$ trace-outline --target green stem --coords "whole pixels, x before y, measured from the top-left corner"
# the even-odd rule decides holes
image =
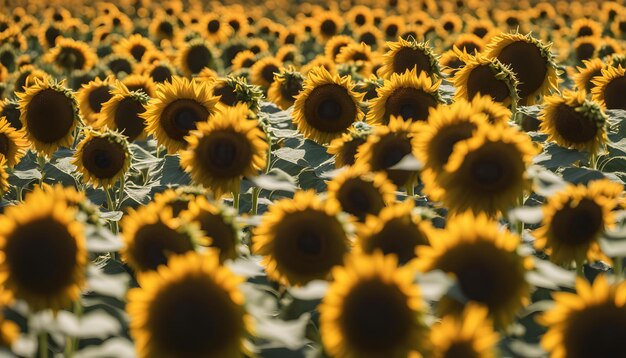
[[[613,269],[616,276],[617,276],[618,280],[620,280],[622,279],[623,271],[623,261],[622,257],[618,257],[614,259],[614,265]]]
[[[408,183],[406,187],[407,192],[407,196],[413,198],[415,194],[414,193],[414,184],[412,181],[409,185]]]
[[[115,210],[115,206],[116,206],[109,188],[105,188],[104,190],[106,195],[107,205],[108,210],[113,211]],[[111,221],[109,222],[110,230],[111,230],[113,234],[117,235],[119,233],[118,222],[116,221]],[[110,252],[110,255],[111,259],[116,260],[117,256],[116,252]]]
[[[233,198],[233,208],[237,210],[238,213],[239,207],[239,202],[240,198],[239,197],[239,193],[232,192]]]
[[[48,335],[46,331],[44,331],[39,334],[39,358],[48,358]]]
[[[520,119],[518,119],[517,102],[518,101],[512,100],[511,103],[511,111],[512,115],[511,117],[516,124],[521,128],[521,126],[522,124]]]
[[[591,169],[597,170],[597,155],[596,153],[592,153],[591,155],[590,153],[590,165]]]
[[[44,171],[46,160],[43,156],[38,154],[37,157],[37,161],[39,170],[41,174],[41,176],[39,180],[39,186],[42,186],[44,179],[45,174]]]
[[[76,348],[78,347],[79,339],[76,337],[67,336],[66,339],[65,353],[64,358],[72,357]],[[82,317],[83,310],[80,299],[74,302],[74,315],[78,318]]]
[[[252,190],[252,206],[251,211],[252,215],[257,215],[258,211],[258,200],[261,189],[257,187],[254,187]]]
[[[119,190],[116,199],[115,207],[118,211],[121,207],[123,200],[124,191],[125,187],[125,179],[123,176],[121,179],[120,177]]]

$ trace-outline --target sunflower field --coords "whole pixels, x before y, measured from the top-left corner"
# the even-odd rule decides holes
[[[122,357],[181,358],[223,357],[316,358],[625,358],[626,350],[626,1],[448,0],[161,0],[4,0],[0,10],[0,357]]]

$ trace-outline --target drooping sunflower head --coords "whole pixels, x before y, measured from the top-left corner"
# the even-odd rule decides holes
[[[194,250],[197,243],[203,240],[202,234],[196,226],[190,225],[179,218],[174,218],[171,209],[154,203],[150,203],[136,210],[130,209],[122,219],[120,225],[125,246],[121,251],[122,259],[134,270],[139,272],[154,271],[160,266],[167,264],[169,256],[180,255]]]
[[[327,352],[334,357],[342,358],[353,357],[411,357],[410,352],[426,353],[429,351],[428,330],[423,321],[426,307],[421,297],[420,289],[413,281],[414,273],[410,266],[398,267],[397,258],[376,252],[372,255],[353,254],[347,257],[345,266],[339,266],[333,269],[334,280],[319,307],[322,341]]]
[[[541,338],[541,346],[553,357],[601,357],[619,356],[624,349],[626,322],[626,309],[624,299],[626,292],[626,283],[622,282],[611,284],[604,273],[595,278],[593,284],[589,284],[586,279],[578,278],[576,282],[576,293],[560,292],[553,295],[555,306],[538,317],[537,321],[548,329],[547,333]]]
[[[112,130],[115,130],[126,136],[129,142],[145,137],[145,129],[146,125],[144,120],[141,116],[145,111],[145,105],[149,102],[149,98],[144,92],[130,92],[123,83],[117,80],[110,93],[112,96],[109,100],[103,103],[98,119],[95,124],[95,127],[100,128],[105,126]]]
[[[19,131],[12,127],[5,117],[0,117],[0,155],[2,155],[6,161],[3,166],[13,167],[18,164],[30,146],[28,142],[24,137],[25,133],[23,131]]]
[[[156,355],[187,357],[241,357],[245,349],[243,345],[245,337],[253,331],[252,320],[244,310],[244,297],[238,286],[245,281],[220,264],[217,254],[210,252],[206,254],[188,253],[184,255],[170,257],[167,266],[161,266],[157,271],[139,274],[140,288],[133,289],[129,292],[127,309],[130,319],[130,330],[135,342],[139,357],[152,357]]]
[[[457,89],[454,99],[465,99],[470,101],[477,95],[486,95],[491,97],[494,101],[502,103],[507,106],[519,100],[518,91],[520,84],[512,70],[503,64],[496,58],[488,58],[477,53],[475,56],[465,56],[465,65],[456,72],[452,81]]]
[[[19,99],[20,117],[28,139],[36,151],[46,156],[51,156],[59,147],[71,145],[75,129],[80,122],[79,107],[73,92],[64,86],[63,82],[59,83],[48,78],[43,81],[37,79],[34,85],[27,88],[25,92],[16,93]]]
[[[387,45],[390,48],[384,56],[384,64],[378,73],[381,77],[390,78],[393,73],[401,74],[414,69],[418,75],[423,72],[432,77],[440,75],[438,60],[428,43],[422,42],[418,42],[413,38],[405,39],[399,37],[397,42],[388,42]]]
[[[620,65],[617,67],[610,66],[605,69],[601,69],[601,75],[594,78],[591,82],[595,85],[592,89],[592,99],[607,109],[626,109],[626,102],[623,95],[626,90],[626,70]]]
[[[473,107],[471,103],[464,100],[460,100],[450,105],[440,105],[430,111],[429,120],[418,128],[415,142],[417,157],[421,160],[424,166],[420,175],[424,185],[424,192],[433,200],[440,200],[443,192],[439,184],[439,176],[444,173],[444,169],[457,143],[472,138],[479,128],[487,125],[485,115]]]
[[[186,76],[191,76],[199,73],[202,69],[207,68],[217,69],[217,58],[215,54],[212,45],[204,39],[198,38],[185,43],[181,49],[179,49],[179,53],[177,59],[177,65]]]
[[[146,122],[148,132],[154,135],[158,143],[166,147],[169,153],[173,154],[187,147],[186,137],[190,131],[196,129],[198,123],[205,122],[215,113],[218,100],[216,96],[211,95],[211,87],[205,82],[193,81],[179,77],[174,77],[171,83],[167,82],[157,86],[156,97],[150,100],[141,116]]]
[[[229,107],[233,107],[241,103],[248,105],[249,109],[256,113],[260,110],[260,103],[263,96],[263,92],[260,87],[248,83],[245,77],[236,77],[231,75],[223,79],[216,80],[212,88],[213,96],[219,96],[219,102],[223,105]]]
[[[77,166],[78,171],[82,174],[82,181],[106,188],[114,186],[119,179],[124,180],[124,174],[129,170],[131,153],[130,155],[127,139],[122,135],[111,130],[95,131],[87,128],[84,130],[85,136],[78,145],[74,157],[73,164]]]
[[[97,58],[96,54],[86,43],[68,38],[63,38],[56,42],[58,43],[46,53],[43,58],[44,61],[53,65],[60,71],[67,73],[67,72],[89,70],[95,65]]]
[[[377,90],[377,97],[369,101],[369,109],[365,119],[369,124],[376,125],[388,125],[391,117],[399,117],[406,121],[426,121],[428,118],[429,110],[435,107],[443,101],[440,95],[439,88],[441,84],[441,79],[434,80],[423,72],[418,74],[415,68],[401,74],[393,73],[390,78],[385,80],[383,86]]]
[[[374,127],[373,132],[367,137],[367,141],[358,147],[356,159],[356,165],[363,165],[371,172],[384,171],[396,187],[402,187],[406,185],[412,185],[417,176],[417,172],[392,168],[408,155],[413,155],[417,158],[415,138],[419,130],[417,123],[405,121],[400,117],[392,117],[388,125]]]
[[[329,278],[331,270],[334,266],[343,264],[344,256],[349,250],[348,234],[345,222],[340,217],[340,208],[338,203],[334,201],[323,201],[312,191],[301,191],[296,193],[293,199],[282,199],[274,203],[263,216],[260,224],[254,232],[252,252],[263,256],[262,263],[266,269],[268,277],[287,285],[303,285],[313,280]]]
[[[355,164],[358,147],[365,143],[371,131],[369,126],[367,127],[351,128],[348,133],[344,133],[341,137],[333,140],[329,145],[327,151],[330,154],[335,155],[335,167],[340,168],[344,166],[351,166]]]
[[[350,126],[363,115],[359,105],[362,96],[354,91],[354,84],[349,76],[343,77],[331,74],[324,67],[317,67],[309,72],[304,83],[304,89],[296,98],[294,106],[293,117],[299,131],[307,138],[320,143],[327,143],[334,139],[339,137],[348,130]]]
[[[600,105],[595,102],[586,99],[584,91],[575,92],[571,91],[565,91],[560,95],[554,95],[545,98],[544,105],[540,117],[541,123],[539,129],[548,135],[548,140],[554,141],[561,146],[581,150],[586,150],[592,153],[596,153],[599,147],[607,141],[606,127],[607,117]]]
[[[558,77],[553,55],[550,50],[550,45],[544,45],[538,40],[529,35],[524,35],[517,33],[504,33],[493,38],[489,44],[486,50],[485,56],[489,58],[496,58],[503,64],[510,67],[519,83],[517,90],[522,104],[529,105],[536,103],[538,97],[548,94],[552,91],[556,91],[558,86]]]
[[[49,309],[58,310],[69,307],[72,301],[78,300],[85,283],[85,270],[88,261],[83,226],[79,221],[75,220],[76,210],[67,206],[66,203],[46,194],[43,190],[36,188],[22,203],[6,208],[0,219],[0,250],[2,257],[0,264],[0,279],[3,289],[3,298],[8,300],[19,299],[24,300],[33,311]]]
[[[209,239],[207,246],[219,250],[219,256],[221,264],[227,260],[233,260],[237,258],[240,241],[238,225],[234,221],[236,216],[234,212],[219,202],[211,202],[204,196],[197,196],[194,200],[190,201],[188,209],[182,212],[181,216],[185,221],[197,223],[205,236]]]
[[[477,214],[482,213],[493,216],[512,207],[526,190],[530,189],[530,182],[527,175],[526,170],[538,150],[527,135],[512,127],[500,127],[494,129],[488,126],[484,126],[470,139],[456,144],[444,168],[445,172],[440,175],[438,182],[443,190],[442,200],[451,212],[459,213],[470,210]]]
[[[525,305],[529,303],[530,287],[525,278],[526,273],[532,266],[532,260],[528,257],[520,255],[517,251],[520,241],[519,237],[500,227],[497,221],[490,219],[484,214],[475,215],[468,212],[449,219],[445,229],[432,234],[431,246],[418,246],[415,267],[424,272],[439,270],[454,275],[463,294],[469,303],[473,301],[486,306],[496,326],[505,327],[513,321],[516,314]],[[437,312],[443,316],[449,314],[460,315],[465,304],[450,296],[443,296],[437,306]]]
[[[431,333],[430,338],[433,348],[433,357],[437,358],[460,357],[493,358],[498,356],[497,346],[500,339],[499,334],[494,331],[493,325],[491,320],[488,316],[488,309],[484,306],[474,303],[468,303],[461,316],[457,317],[452,315],[445,316],[442,320],[431,328]]]
[[[193,131],[185,138],[189,144],[189,148],[181,153],[181,164],[190,175],[195,182],[211,190],[216,198],[226,193],[239,193],[241,178],[245,176],[255,176],[258,170],[264,169],[266,165],[266,155],[269,147],[265,133],[260,129],[257,121],[249,118],[249,110],[247,106],[241,104],[234,107],[221,109],[207,122],[199,123],[197,130]]]
[[[268,99],[274,102],[277,106],[283,110],[285,110],[294,105],[296,97],[304,88],[305,77],[292,66],[288,66],[280,69],[279,73],[275,75],[275,80],[268,89]]]
[[[607,181],[587,187],[583,185],[570,185],[561,191],[551,196],[543,207],[543,219],[542,226],[533,232],[537,239],[534,244],[537,249],[544,250],[549,254],[552,261],[560,264],[569,265],[573,262],[581,266],[586,260],[592,262],[598,260],[611,261],[601,251],[598,240],[605,229],[612,226],[616,220],[611,210],[617,205],[617,198],[606,194],[600,187],[612,185]]]
[[[82,86],[78,91],[76,95],[81,112],[87,124],[95,124],[102,109],[103,104],[111,99],[113,95],[110,93],[113,89],[113,77],[107,77],[102,81],[98,76],[96,79]]]
[[[272,56],[268,56],[263,58],[258,61],[250,68],[251,74],[251,82],[267,90],[271,85],[274,81],[274,77],[276,73],[279,73],[283,65],[283,62]]]

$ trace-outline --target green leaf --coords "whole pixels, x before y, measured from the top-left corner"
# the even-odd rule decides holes
[[[249,178],[255,185],[262,189],[273,191],[279,190],[284,191],[291,192],[295,192],[297,188],[296,181],[293,177],[284,171],[278,168],[273,168],[267,174],[263,174],[253,178]]]
[[[567,166],[579,161],[585,161],[587,158],[587,154],[576,150],[564,148],[549,142],[544,148],[544,151],[534,159],[534,163],[542,166],[548,169],[554,169]]]
[[[581,184],[586,184],[591,181],[606,178],[607,176],[601,172],[595,170],[584,168],[579,168],[572,167],[568,168],[565,168],[562,172],[563,179],[571,183],[576,184],[583,183]]]

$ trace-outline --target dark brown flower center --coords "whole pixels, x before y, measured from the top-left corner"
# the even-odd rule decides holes
[[[423,52],[422,50],[409,47],[403,47],[398,50],[393,58],[392,67],[394,73],[402,74],[407,70],[411,70],[415,67],[418,74],[423,71],[431,75],[432,71],[430,57]]]
[[[554,112],[554,119],[553,117],[556,132],[567,141],[575,143],[586,143],[592,141],[595,137],[599,130],[595,121],[587,116],[582,112],[577,111],[576,109],[565,104],[559,104]]]
[[[233,106],[239,102],[236,90],[228,84],[222,84],[216,86],[213,91],[215,96],[220,96],[220,102],[228,106]]]
[[[468,77],[467,84],[468,101],[472,99],[478,94],[487,95],[491,96],[494,101],[498,102],[502,102],[510,97],[510,91],[505,80],[498,79],[489,65],[480,65],[472,69]]]
[[[607,109],[626,109],[626,96],[623,95],[626,93],[626,76],[621,76],[610,81],[606,86],[604,90],[604,100],[606,104]]]
[[[457,340],[452,342],[443,355],[442,358],[479,358],[481,357],[480,353],[476,351],[472,342],[468,341],[463,341]]]
[[[364,180],[360,178],[352,178],[345,181],[338,191],[337,196],[343,211],[353,215],[361,221],[365,220],[366,215],[370,214],[374,215],[378,214],[385,204],[382,194],[374,185],[371,181]]]
[[[415,257],[415,248],[419,245],[428,245],[428,241],[417,225],[413,222],[409,216],[399,218],[395,218],[385,223],[381,231],[375,234],[366,241],[363,246],[363,250],[367,253],[372,253],[376,250],[381,250],[385,255],[390,254],[394,254],[398,259],[399,264],[405,264]]]
[[[214,20],[216,19],[209,21],[208,25],[207,23],[207,28],[208,32],[213,34],[218,32],[220,29],[221,25],[219,20]]]
[[[210,176],[223,179],[237,178],[243,176],[248,168],[252,165],[253,151],[252,145],[243,133],[239,133],[231,130],[215,131],[201,139],[196,151],[196,155],[200,165]]]
[[[87,97],[88,103],[91,110],[95,113],[100,113],[103,104],[111,99],[112,97],[111,93],[109,92],[110,88],[107,84],[103,86],[100,86],[95,88],[90,91]]]
[[[591,43],[581,43],[576,49],[576,57],[579,63],[582,63],[583,60],[588,60],[592,58],[593,57],[596,50],[595,45]]]
[[[189,50],[185,60],[186,65],[191,73],[196,74],[206,67],[210,67],[213,57],[209,49],[205,46],[192,46]]]
[[[167,105],[160,117],[160,124],[168,136],[168,137],[182,143],[186,141],[184,137],[188,135],[190,131],[196,129],[196,123],[202,121],[206,121],[211,113],[200,103],[192,99],[178,99]]]
[[[114,116],[114,122],[117,130],[123,133],[128,138],[129,142],[134,140],[141,135],[145,127],[145,122],[139,115],[145,111],[145,109],[141,102],[133,98],[128,97],[123,99],[117,104]]]
[[[194,249],[193,244],[188,235],[177,231],[160,222],[145,225],[139,228],[135,234],[133,247],[129,250],[129,254],[137,263],[141,271],[150,270],[156,270],[158,266],[167,264],[168,257],[173,254],[182,254]]]
[[[522,99],[526,98],[541,88],[547,75],[548,67],[547,61],[543,56],[540,49],[537,45],[523,41],[517,41],[505,46],[497,57],[503,64],[511,66],[512,71],[515,73],[518,80],[520,82],[518,87],[519,95]]]
[[[332,20],[328,19],[322,22],[320,28],[322,33],[327,36],[331,36],[337,33],[338,27],[336,23]]]
[[[117,75],[118,75],[123,72],[127,74],[128,74],[132,73],[132,69],[133,67],[129,60],[128,59],[122,58],[115,58],[108,62],[107,66],[108,66],[111,71]]]
[[[44,89],[34,95],[26,107],[26,122],[28,130],[33,137],[37,140],[44,143],[54,143],[71,134],[70,132],[74,124],[75,118],[74,107],[71,100],[63,92],[59,92],[53,89]]]
[[[460,121],[460,122],[440,128],[436,134],[433,137],[429,146],[429,162],[433,163],[435,171],[441,171],[447,163],[449,158],[453,151],[454,145],[463,140],[471,138],[473,133],[476,128],[476,125],[468,121]]]
[[[279,67],[273,64],[269,64],[265,66],[264,66],[261,71],[261,76],[266,83],[270,84],[274,82],[274,75],[280,71]]]
[[[559,244],[571,246],[586,245],[590,244],[604,227],[602,208],[592,200],[585,198],[575,206],[569,203],[555,213],[552,220],[551,229],[554,238]]]
[[[345,131],[356,120],[357,108],[347,89],[337,84],[324,84],[313,89],[305,100],[304,109],[305,119],[309,125],[322,132],[336,133]]]
[[[383,124],[389,124],[391,116],[401,116],[404,121],[426,121],[428,118],[429,109],[437,106],[438,102],[433,96],[420,89],[408,87],[401,87],[396,89],[390,94],[385,103],[385,112],[382,119]]]
[[[59,52],[55,60],[56,64],[58,65],[66,70],[79,70],[84,68],[86,61],[84,54],[79,49],[71,47],[62,47]]]
[[[200,225],[201,230],[211,239],[210,247],[214,247],[220,250],[220,256],[222,260],[230,258],[236,254],[237,235],[232,225],[228,224],[220,214],[214,214],[207,211],[202,211],[195,219]]]
[[[563,343],[567,357],[576,358],[609,357],[623,357],[626,349],[626,310],[622,307],[617,307],[611,302],[588,307],[570,314],[564,327],[563,334]]]
[[[166,66],[156,66],[150,73],[150,77],[152,78],[154,82],[159,83],[163,83],[167,81],[171,81],[173,74],[171,70]]]
[[[342,162],[345,165],[351,166],[355,163],[355,159],[359,146],[365,143],[366,139],[364,138],[358,137],[344,143],[340,151],[337,155],[340,159],[338,162]]]
[[[142,60],[143,56],[147,50],[147,49],[144,45],[140,44],[136,44],[131,47],[130,52],[130,53],[136,61],[140,62]]]
[[[402,170],[387,169],[402,161],[401,160],[412,152],[412,146],[409,138],[403,133],[399,134],[391,134],[381,137],[379,141],[372,149],[372,159],[370,164],[372,171],[376,171],[385,170],[390,180],[397,186],[401,186],[405,184],[411,176],[411,172]]]
[[[119,174],[123,168],[125,163],[127,154],[122,145],[118,143],[112,142],[104,138],[95,137],[84,145],[81,160],[84,167],[95,176],[100,179],[107,179],[112,178]]]

